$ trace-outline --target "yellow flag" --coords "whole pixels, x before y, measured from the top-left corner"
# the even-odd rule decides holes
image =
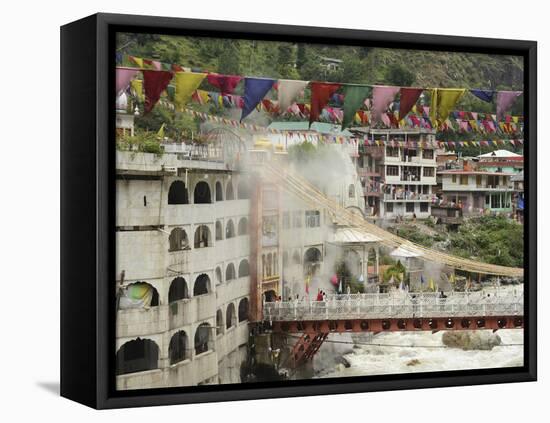
[[[198,87],[206,76],[205,73],[180,72],[176,73],[174,78],[176,91],[175,94],[175,103],[180,109],[184,107],[189,101],[193,93]]]
[[[465,92],[465,89],[443,88],[431,89],[430,118],[433,124],[439,126],[439,124],[445,121],[456,104]]]
[[[429,281],[429,288],[430,290],[435,292],[435,286],[434,282],[432,278],[430,278]]]
[[[209,100],[209,96],[207,91],[201,90],[197,90],[197,93],[201,104],[206,104]]]
[[[142,101],[144,100],[143,89],[143,81],[141,80],[135,79],[131,81],[131,87],[137,97]]]
[[[143,59],[138,57],[132,56],[130,56],[131,59],[138,67],[143,68],[144,66]]]
[[[518,123],[519,121],[519,117],[517,116],[513,116],[512,119],[514,123]]]

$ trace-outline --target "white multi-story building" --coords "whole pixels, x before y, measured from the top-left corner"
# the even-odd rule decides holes
[[[228,141],[198,146],[166,145],[164,155],[131,151],[116,151],[116,269],[114,289],[117,293],[116,343],[117,389],[133,389],[241,382],[241,367],[248,360],[249,324],[261,321],[261,304],[283,295],[305,295],[306,280],[308,290],[326,289],[337,256],[350,255],[355,260],[354,273],[369,281],[369,260],[378,265],[377,237],[358,238],[347,228],[339,227],[324,209],[308,206],[269,181],[253,179],[241,161],[247,148],[227,148]],[[343,180],[335,178],[323,188],[329,197],[339,201],[343,207],[362,209],[356,185],[357,175],[351,171]]]

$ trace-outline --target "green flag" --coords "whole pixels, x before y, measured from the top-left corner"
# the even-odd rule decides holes
[[[348,127],[353,121],[356,113],[360,108],[364,101],[369,95],[371,91],[371,87],[367,86],[355,85],[344,85],[344,111],[342,123],[342,129]]]

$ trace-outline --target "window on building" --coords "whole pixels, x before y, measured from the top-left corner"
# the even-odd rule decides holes
[[[215,190],[216,202],[221,201],[223,201],[223,191],[221,183],[218,181],[217,183],[216,181]]]
[[[406,205],[406,212],[410,213],[414,213],[415,209],[414,203],[412,202],[407,202]]]
[[[238,234],[239,236],[243,236],[248,234],[248,220],[246,217],[242,217],[239,221],[238,226]]]
[[[193,296],[198,296],[208,294],[210,291],[210,280],[209,276],[205,274],[200,274],[197,278],[194,285],[193,292]]]
[[[169,356],[171,365],[184,360],[187,358],[187,351],[188,339],[187,334],[183,331],[177,331],[172,337],[169,344]]]
[[[389,213],[393,213],[394,209],[394,204],[389,202],[385,204],[385,211]]]
[[[386,174],[389,176],[398,176],[399,174],[399,168],[398,166],[390,165],[391,166],[386,166]]]
[[[424,167],[423,170],[423,176],[426,177],[433,177],[435,173],[435,169],[432,167]]]
[[[320,211],[316,210],[306,210],[305,213],[306,227],[311,228],[320,226]]]
[[[233,263],[229,263],[227,266],[226,270],[225,277],[226,282],[233,280],[236,278],[236,274],[235,267]]]
[[[196,184],[194,191],[194,203],[197,204],[204,204],[211,203],[211,196],[209,184],[204,181],[201,181]]]
[[[205,352],[210,349],[210,343],[211,329],[209,323],[201,323],[196,330],[194,340],[195,354],[200,354]]]
[[[200,225],[195,231],[194,244],[194,248],[202,248],[209,247],[211,243],[211,237],[209,228],[205,225]]]
[[[188,196],[188,192],[186,187],[183,181],[178,180],[173,182],[170,186],[168,196],[168,204],[189,204]]]
[[[460,175],[460,185],[468,185],[468,175]]]
[[[233,221],[230,219],[229,219],[226,225],[225,238],[227,239],[235,237],[235,230]]]
[[[171,283],[169,289],[169,303],[189,298],[189,295],[187,283],[185,279],[181,277],[176,277]]]
[[[116,357],[117,367],[116,372],[118,375],[139,372],[156,369],[158,368],[159,348],[153,340],[137,338],[123,344],[117,353]]]
[[[248,320],[248,316],[249,304],[248,298],[242,298],[239,303],[238,310],[238,321],[240,322]]]
[[[222,225],[221,221],[217,220],[215,226],[215,238],[217,241],[223,239],[223,232]]]
[[[222,272],[220,267],[218,266],[215,271],[216,280],[216,284],[221,284],[222,282]]]
[[[235,198],[234,194],[233,185],[231,181],[230,180],[227,184],[226,191],[226,200],[234,200]]]
[[[420,203],[420,212],[428,212],[429,208],[429,204],[425,202],[421,202],[423,203]]]
[[[177,227],[179,228],[174,228],[171,232],[169,236],[169,252],[184,250],[190,248],[188,238],[186,233],[184,229]]]
[[[432,149],[425,149],[422,151],[422,155],[423,159],[433,159],[434,157],[434,150]]]
[[[456,183],[457,179],[456,175],[453,174],[452,177],[452,183]]]
[[[481,187],[482,185],[482,175],[476,175],[476,185],[477,187]]]
[[[500,209],[502,207],[501,200],[501,194],[499,193],[495,194],[492,194],[492,208],[496,209]]]
[[[224,329],[223,318],[223,313],[221,309],[218,309],[216,313],[216,334],[218,335],[222,334]]]
[[[236,315],[235,306],[233,303],[229,303],[226,310],[226,329],[228,329],[236,325]]]
[[[247,259],[243,259],[240,263],[239,265],[238,272],[238,278],[250,276],[249,275],[249,263]]]

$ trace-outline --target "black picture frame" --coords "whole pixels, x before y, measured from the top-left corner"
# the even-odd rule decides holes
[[[537,376],[536,320],[537,276],[536,250],[537,226],[536,172],[537,130],[536,120],[537,88],[537,43],[526,41],[294,26],[109,14],[96,14],[61,27],[61,395],[97,409],[330,394],[533,381]],[[520,368],[474,370],[264,383],[123,391],[114,390],[114,293],[109,282],[114,272],[114,221],[115,216],[114,153],[114,35],[117,31],[210,36],[225,38],[250,38],[268,40],[286,40],[395,48],[495,53],[519,55],[525,57],[524,90],[526,167],[525,172],[525,202],[529,204],[525,220],[525,335],[524,366]]]

